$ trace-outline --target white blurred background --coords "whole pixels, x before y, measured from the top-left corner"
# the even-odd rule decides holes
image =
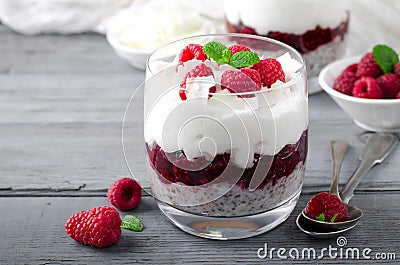
[[[0,0],[0,20],[14,30],[23,34],[32,35],[43,33],[53,33],[66,34],[93,31],[104,34],[106,30],[109,19],[123,9],[129,8],[133,11],[152,1],[157,5],[172,4],[181,5],[193,12],[197,12],[210,20],[218,31],[224,31],[223,8],[223,0],[203,0],[199,1],[189,0],[62,0]],[[375,44],[382,43],[391,46],[396,50],[400,51],[400,0],[348,0],[351,7],[350,31],[348,41],[348,55],[360,54],[371,49]],[[161,9],[153,8],[155,16]]]

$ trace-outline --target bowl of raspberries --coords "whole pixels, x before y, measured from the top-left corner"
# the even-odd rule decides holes
[[[319,82],[323,90],[330,95],[337,104],[352,118],[356,125],[368,131],[383,132],[400,132],[400,70],[399,55],[391,48],[385,45],[376,45],[372,51],[360,56],[341,59],[326,66],[321,72],[319,76]]]

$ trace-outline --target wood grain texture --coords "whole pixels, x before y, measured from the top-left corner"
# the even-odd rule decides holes
[[[1,67],[8,67],[8,71],[0,71],[0,162],[2,180],[0,189],[29,190],[59,190],[62,185],[66,189],[105,190],[115,178],[129,173],[124,161],[121,142],[121,128],[125,109],[131,96],[144,80],[144,72],[136,70],[115,55],[102,36],[95,34],[74,35],[70,36],[48,35],[29,37],[13,33],[2,25],[0,32],[4,44],[0,47]],[[345,183],[358,164],[357,157],[363,145],[357,136],[363,131],[356,127],[341,109],[324,92],[310,97],[309,155],[305,182],[305,186],[329,186],[330,168],[329,141],[333,139],[347,140],[352,144],[343,166],[340,183]],[[400,150],[396,150],[383,165],[375,167],[363,182],[390,188],[399,183],[400,167]],[[130,165],[141,179],[145,174],[141,150],[135,148],[142,143],[139,137],[130,141],[128,154],[132,157]],[[142,126],[135,122],[135,116],[131,123],[131,135],[137,135],[136,129]],[[143,90],[139,89],[135,103],[140,107]]]
[[[146,228],[142,233],[124,232],[117,244],[105,249],[96,249],[79,245],[66,236],[63,226],[70,215],[78,211],[108,204],[105,191],[114,180],[129,173],[122,150],[121,138],[122,122],[125,109],[133,92],[144,81],[144,72],[136,70],[115,55],[103,36],[95,34],[69,35],[42,35],[31,37],[20,35],[0,25],[0,254],[0,264],[216,264],[288,264],[281,260],[258,260],[256,251],[266,243],[273,247],[297,248],[312,247],[320,249],[329,245],[336,246],[335,240],[316,240],[301,233],[294,224],[294,219],[311,195],[329,187],[331,165],[329,149],[329,141],[333,139],[349,140],[351,147],[343,164],[340,183],[345,183],[358,164],[357,157],[363,145],[358,136],[364,131],[354,125],[345,113],[324,93],[311,96],[309,100],[309,153],[303,194],[297,207],[287,222],[266,234],[241,241],[218,242],[198,238],[184,233],[168,222],[158,209],[152,197],[145,194],[139,208],[131,212],[143,220]],[[360,185],[352,202],[364,210],[365,214],[359,226],[346,235],[350,247],[370,247],[376,252],[395,252],[400,259],[399,230],[400,150],[396,149],[383,164],[375,167]],[[128,142],[130,147],[130,165],[140,177],[146,176],[140,149],[135,148],[143,143],[140,138],[131,137]],[[349,261],[325,259],[317,261],[301,260],[289,261],[294,264],[343,264]],[[140,134],[141,123],[133,116],[128,124],[130,136]],[[351,263],[368,264],[373,262],[362,260]],[[140,99],[135,106],[142,109]],[[136,97],[143,96],[141,89]],[[394,260],[385,264],[397,264]]]
[[[106,197],[82,198],[0,198],[0,212],[5,213],[0,216],[0,231],[1,235],[0,254],[0,264],[59,264],[103,264],[288,264],[288,263],[277,258],[276,254],[274,259],[261,260],[257,258],[257,250],[268,243],[269,247],[298,248],[312,247],[319,251],[324,247],[332,246],[337,247],[336,238],[323,240],[311,238],[300,231],[295,224],[295,218],[310,196],[302,196],[298,206],[287,221],[270,232],[256,237],[238,241],[214,241],[195,237],[182,232],[169,222],[161,213],[151,197],[144,197],[138,209],[120,214],[133,214],[141,218],[145,226],[145,231],[138,233],[124,230],[121,238],[116,244],[104,249],[97,249],[81,245],[69,238],[65,233],[64,224],[69,217],[76,212],[102,205],[109,205]],[[348,241],[348,247],[371,248],[373,253],[382,252],[395,252],[398,258],[400,254],[400,224],[394,221],[399,219],[400,207],[398,203],[400,194],[383,193],[385,194],[362,194],[353,198],[352,203],[363,209],[365,215],[356,228],[344,235]],[[327,257],[322,260],[291,260],[290,263],[301,264],[325,264],[348,263],[350,262],[331,259]],[[351,264],[373,264],[364,260],[352,260]]]
[[[82,189],[91,190],[106,189],[116,178],[129,173],[123,155],[121,137],[121,124],[117,122],[104,123],[102,123],[10,124],[0,125],[0,144],[2,152],[0,154],[2,183],[6,186],[17,190],[26,189],[43,188],[54,189],[62,183],[74,182],[84,184]],[[357,158],[361,151],[363,144],[357,137],[360,130],[356,129],[349,131],[349,127],[345,125],[334,125],[310,123],[310,133],[309,154],[305,182],[305,186],[328,186],[330,182],[331,164],[328,142],[332,139],[344,139],[349,141],[351,146],[343,165],[340,178],[340,183],[345,183],[357,166],[359,162]],[[400,184],[399,178],[400,172],[400,149],[396,149],[382,164],[372,169],[363,182],[392,187],[392,184]],[[142,155],[143,149],[131,148],[129,154],[138,159],[133,159],[134,172],[142,172],[138,177],[143,178],[146,174]],[[137,145],[131,143],[132,147]]]

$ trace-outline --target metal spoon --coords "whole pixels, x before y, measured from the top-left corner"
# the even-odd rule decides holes
[[[388,133],[377,133],[371,135],[360,157],[361,163],[348,182],[342,193],[337,197],[341,198],[348,208],[349,214],[349,220],[345,222],[330,223],[314,220],[308,217],[304,214],[304,210],[299,215],[296,220],[297,226],[304,232],[312,236],[322,238],[334,237],[338,234],[342,233],[351,229],[357,225],[358,221],[362,216],[362,211],[356,207],[347,204],[352,197],[355,189],[369,170],[371,168],[376,164],[382,162],[395,147],[398,143],[396,135]],[[331,193],[338,195],[337,182],[338,184],[338,175],[343,157],[343,149],[345,148],[345,144],[337,145],[337,141],[331,143],[333,166],[333,171],[331,187]]]
[[[306,215],[304,208],[301,213],[303,217],[302,222],[310,227],[315,231],[326,232],[333,232],[345,229],[352,226],[356,224],[359,219],[362,215],[362,211],[357,208],[352,206],[346,205],[348,209],[349,215],[349,220],[344,222],[335,222],[335,223],[319,221],[311,218]],[[340,199],[338,187],[338,181],[340,169],[345,155],[348,149],[349,145],[347,142],[341,141],[332,141],[330,145],[331,150],[332,164],[332,179],[330,189],[330,193],[336,195]]]

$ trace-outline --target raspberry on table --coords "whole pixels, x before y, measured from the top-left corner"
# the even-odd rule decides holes
[[[358,78],[355,73],[348,71],[344,71],[339,77],[335,79],[333,87],[336,91],[346,94],[351,96],[353,93],[353,87]]]
[[[195,59],[203,61],[207,59],[207,55],[203,52],[202,46],[198,44],[188,44],[187,46],[182,49],[179,55],[179,64],[181,64],[187,61],[189,61],[193,59]]]
[[[107,195],[111,204],[117,208],[121,210],[131,210],[135,208],[140,203],[141,199],[142,192],[141,187],[138,182],[131,178],[125,177],[115,181],[108,190]]]
[[[383,73],[380,67],[375,60],[373,54],[371,53],[366,53],[362,58],[358,65],[356,75],[359,77],[367,76],[375,78],[383,74]]]
[[[326,192],[322,192],[314,196],[307,204],[305,209],[305,213],[309,218],[315,219],[323,213],[325,219],[328,223],[336,215],[334,222],[341,222],[349,220],[348,210],[346,206],[336,195]]]
[[[223,89],[227,89],[231,92],[236,93],[250,92],[257,91],[261,89],[261,81],[259,78],[257,81],[257,77],[253,72],[249,75],[241,70],[227,70],[222,74],[221,81],[221,85]],[[252,97],[255,95],[243,95],[240,97]],[[253,69],[248,69],[251,70]]]
[[[272,58],[266,58],[257,63],[258,64],[253,65],[252,69],[256,70],[259,72],[263,86],[270,88],[275,82],[279,80],[283,82],[285,82],[285,75],[281,65],[276,59]]]
[[[383,97],[383,93],[377,82],[374,78],[370,77],[361,77],[360,79],[355,82],[353,89],[353,96],[361,98],[378,99],[382,99]]]
[[[186,94],[186,82],[187,78],[205,77],[210,76],[214,76],[212,69],[203,63],[201,63],[189,71],[185,76],[183,80],[180,85],[181,88],[184,88],[179,90],[179,94],[182,100],[186,100],[187,99]],[[216,89],[213,85],[209,90],[210,93],[215,93]]]
[[[383,97],[387,99],[394,99],[400,91],[400,80],[395,74],[389,73],[381,76],[376,79],[377,82],[383,93]]]
[[[396,99],[400,99],[400,92],[399,92],[396,97]]]
[[[118,212],[113,207],[107,206],[101,206],[89,210],[85,210],[75,214],[67,221],[65,225],[66,233],[73,239],[81,243],[100,248],[108,246],[116,242],[119,238],[121,234],[121,219]]]
[[[243,51],[251,51],[248,47],[241,45],[233,45],[228,48],[230,51],[232,55],[238,52]]]

